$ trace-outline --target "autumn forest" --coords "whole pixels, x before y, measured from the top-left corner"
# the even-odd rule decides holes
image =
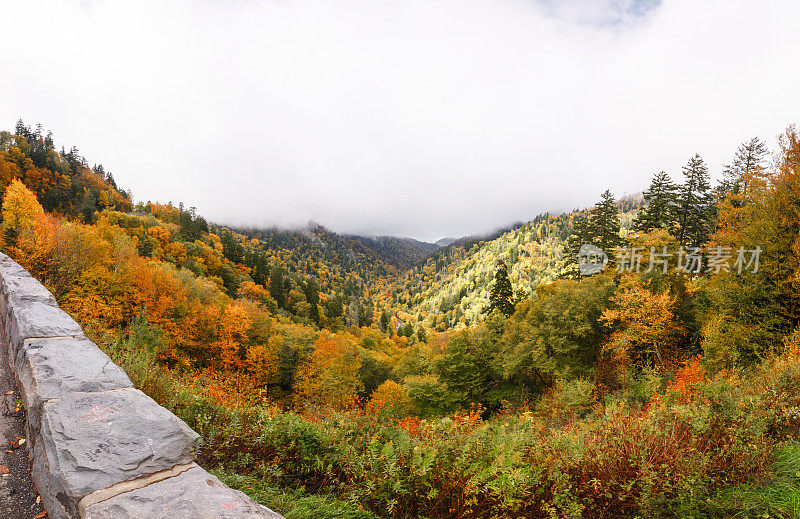
[[[197,209],[179,203],[138,200],[107,167],[57,145],[51,132],[19,122],[13,130],[0,132],[0,196],[2,200],[2,249],[48,287],[60,303],[140,388],[203,435],[200,463],[226,483],[290,518],[796,517],[800,512],[800,159],[800,133],[791,125],[771,144],[755,138],[732,144],[722,180],[714,182],[701,155],[688,156],[681,171],[642,172],[642,193],[622,197],[606,190],[594,206],[552,215],[531,208],[531,219],[483,236],[468,236],[440,246],[407,238],[342,235],[313,222],[301,229],[237,228],[207,220]],[[605,254],[591,273],[585,256],[587,249]]]

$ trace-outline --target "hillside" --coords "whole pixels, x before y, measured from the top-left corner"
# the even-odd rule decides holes
[[[51,133],[45,133],[40,124],[34,130],[20,121],[16,126],[15,133],[0,131],[0,185],[3,191],[13,178],[22,179],[26,186],[35,192],[44,209],[48,211],[88,220],[95,211],[110,208],[129,212],[132,207],[131,194],[118,187],[111,172],[107,172],[101,163],[90,167],[88,161],[80,155],[77,148],[73,147],[68,151],[57,151]]]
[[[511,280],[516,292],[527,296],[539,285],[554,281],[566,272],[564,249],[566,229],[565,218],[542,216],[529,223],[486,240],[470,239],[459,240],[432,254],[424,264],[413,267],[392,286],[391,299],[385,302],[386,306],[400,309],[401,313],[431,329],[442,331],[453,328],[461,328],[476,324],[481,320],[488,303],[488,291],[495,274],[497,261],[508,264]]]
[[[302,230],[262,229],[234,229],[238,240],[246,249],[250,248],[264,252],[274,261],[278,261],[285,265],[289,272],[302,274],[315,273],[320,288],[327,292],[346,292],[350,295],[363,295],[368,293],[370,288],[380,280],[395,274],[400,269],[395,263],[386,260],[375,250],[350,237],[340,235],[316,224],[312,224]],[[215,226],[215,231],[224,232],[226,228]]]
[[[529,298],[538,287],[568,276],[572,272],[575,259],[569,251],[574,219],[588,210],[575,211],[555,216],[542,214],[525,224],[518,224],[482,237],[477,236],[458,239],[430,255],[425,263],[414,266],[400,276],[390,287],[390,294],[384,296],[383,306],[398,310],[399,316],[436,331],[465,328],[476,324],[484,318],[489,304],[489,293],[499,261],[507,266],[514,293],[518,300]],[[620,218],[620,236],[627,236],[631,231],[634,219],[643,202],[640,196],[619,200]]]
[[[438,247],[407,238],[381,237],[374,238],[337,234],[317,224],[312,224],[301,230],[257,229],[232,230],[212,225],[212,230],[219,234],[223,243],[223,253],[231,263],[245,265],[253,282],[267,288],[277,306],[302,322],[311,322],[332,329],[338,329],[344,326],[367,326],[375,322],[376,299],[386,285],[409,266],[422,260]]]
[[[434,244],[422,242],[413,239],[388,236],[370,237],[336,233],[316,223],[311,223],[304,228],[296,230],[278,229],[233,229],[250,239],[258,239],[265,250],[283,250],[291,251],[296,261],[311,257],[317,257],[339,262],[345,268],[354,268],[358,263],[369,262],[378,264],[377,270],[388,271],[393,267],[398,270],[405,269],[423,260],[439,247]]]
[[[439,249],[438,245],[420,241],[409,238],[401,238],[389,236],[367,237],[350,235],[346,235],[345,238],[352,240],[375,252],[380,259],[403,270],[408,268],[426,259],[430,254]]]
[[[16,134],[0,133],[0,190],[2,194],[2,249],[44,283],[91,338],[122,366],[136,385],[203,435],[200,464],[230,485],[289,517],[312,518],[678,517],[797,516],[800,409],[799,251],[800,136],[791,126],[780,139],[773,164],[766,161],[766,148],[754,138],[737,149],[724,183],[711,190],[706,163],[697,155],[689,159],[677,184],[665,173],[656,174],[642,197],[617,199],[607,190],[590,209],[540,217],[487,237],[462,239],[434,251],[423,262],[402,270],[433,247],[408,240],[341,236],[317,225],[300,231],[228,229],[180,205],[134,202],[101,166],[92,167],[74,151],[56,151],[50,136],[19,124]],[[618,263],[600,274],[581,276],[574,253],[583,242],[620,254]],[[660,258],[659,268],[635,269],[624,263],[625,246],[643,250],[642,265]],[[685,251],[700,250],[691,269]]]

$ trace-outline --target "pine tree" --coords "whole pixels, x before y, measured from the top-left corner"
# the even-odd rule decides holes
[[[728,193],[741,194],[743,199],[747,198],[748,180],[752,177],[759,178],[763,176],[764,164],[769,151],[765,143],[755,136],[748,141],[741,144],[737,150],[732,163],[723,166],[723,178],[716,190],[719,197]]]
[[[319,294],[319,290],[316,281],[312,278],[307,281],[304,287],[304,291],[306,299],[310,306],[309,316],[318,326],[320,322],[320,318],[318,305],[320,301]]]
[[[223,249],[223,255],[234,264],[242,263],[244,259],[244,248],[236,237],[229,230],[225,230],[220,234],[220,239]]]
[[[388,331],[389,327],[390,321],[389,317],[385,309],[384,309],[381,314],[380,321],[380,327],[384,332]]]
[[[674,227],[675,217],[676,193],[677,188],[665,172],[661,171],[654,176],[648,189],[643,194],[647,205],[639,211],[634,224],[635,229],[640,232],[648,232],[658,228],[665,228],[671,231]]]
[[[573,219],[570,233],[567,239],[566,256],[566,264],[567,270],[561,277],[567,279],[580,279],[581,275],[578,265],[578,255],[581,245],[588,243],[592,243],[593,239],[590,232],[588,213],[584,211],[577,214]]]
[[[401,330],[400,335],[410,338],[412,337],[414,331],[413,326],[411,322],[408,322],[403,326]]]
[[[572,231],[569,238],[570,244],[575,245],[576,251],[579,249],[582,244],[593,242],[589,220],[589,216],[588,212],[581,212],[580,214],[576,215],[573,221]]]
[[[287,293],[284,289],[284,272],[282,268],[276,265],[273,269],[270,278],[269,290],[270,294],[275,300],[279,308],[285,308],[286,302],[286,295]]]
[[[703,245],[707,240],[711,225],[711,197],[709,192],[710,184],[708,169],[700,155],[696,153],[683,168],[685,183],[679,187],[677,200],[678,204],[677,208],[678,238],[679,243],[694,246]]]
[[[601,200],[593,208],[590,213],[588,231],[593,239],[594,244],[610,255],[612,250],[616,247],[622,244],[623,241],[619,235],[620,227],[619,211],[613,195],[610,190],[606,190],[601,196]]]
[[[98,209],[97,200],[94,194],[91,190],[87,190],[83,200],[82,204],[79,209],[79,211],[84,223],[90,224],[93,223],[94,218],[94,214]]]
[[[506,265],[502,262],[499,262],[494,281],[490,294],[490,305],[487,312],[490,313],[496,309],[506,316],[510,316],[514,311],[514,296]]]

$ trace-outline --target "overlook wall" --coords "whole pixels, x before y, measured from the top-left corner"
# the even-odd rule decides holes
[[[134,387],[124,371],[86,337],[78,324],[59,308],[52,294],[19,265],[4,254],[0,254],[0,340],[8,352],[9,366],[21,393],[26,412],[27,454],[32,463],[32,477],[50,519],[138,519],[259,518],[282,519],[280,515],[256,503],[241,492],[230,489],[194,462],[200,437],[181,420]]]

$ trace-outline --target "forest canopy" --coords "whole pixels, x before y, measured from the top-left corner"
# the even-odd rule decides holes
[[[800,490],[782,469],[800,460],[800,391],[800,297],[800,135],[789,126],[773,150],[754,138],[735,149],[722,181],[713,186],[703,157],[692,155],[675,177],[656,171],[641,197],[617,198],[607,189],[593,207],[555,215],[545,214],[486,239],[460,240],[439,249],[400,239],[371,240],[338,234],[315,224],[301,231],[230,228],[207,220],[194,208],[133,199],[102,164],[89,165],[76,148],[56,150],[52,134],[18,123],[14,132],[0,132],[0,194],[2,198],[2,249],[38,278],[141,388],[184,419],[204,436],[202,463],[225,480],[279,510],[310,517],[374,517],[721,516],[755,510],[778,514],[785,505],[768,496]],[[587,277],[579,267],[579,250],[589,244],[608,254],[603,271]]]

